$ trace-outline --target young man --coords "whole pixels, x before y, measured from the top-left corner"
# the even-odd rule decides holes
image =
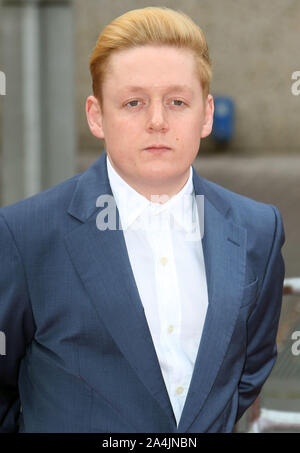
[[[213,98],[208,92],[212,69],[203,32],[184,14],[164,8],[146,8],[129,12],[109,24],[100,36],[91,59],[94,96],[88,97],[86,105],[87,118],[92,134],[105,141],[106,152],[86,171],[49,190],[0,211],[1,288],[0,327],[6,334],[7,354],[1,358],[0,385],[0,427],[3,432],[232,432],[236,422],[258,395],[275,362],[276,354],[276,337],[281,305],[284,265],[281,254],[284,235],[281,217],[276,207],[259,203],[231,192],[198,176],[192,166],[202,138],[210,134],[213,118]],[[189,236],[204,221],[200,235]],[[118,210],[107,209],[113,199]],[[202,196],[204,200],[204,218],[200,202]]]

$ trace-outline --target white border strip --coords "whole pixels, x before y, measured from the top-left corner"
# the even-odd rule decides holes
[[[25,197],[38,193],[41,189],[41,123],[40,119],[41,115],[40,102],[40,61],[39,54],[40,50],[39,46],[40,42],[39,23],[39,9],[38,5],[35,1],[25,2],[23,9],[22,38],[23,73],[22,77],[23,81],[23,108],[24,130],[24,183]]]

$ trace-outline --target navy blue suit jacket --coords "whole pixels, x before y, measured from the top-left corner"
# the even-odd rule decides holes
[[[161,432],[165,433],[232,432],[235,423],[257,396],[276,359],[276,335],[281,307],[284,265],[280,250],[285,239],[280,213],[276,207],[251,200],[198,176],[193,168],[194,193],[204,196],[204,227],[203,247],[207,278],[209,303],[202,337],[186,401],[178,428],[174,416],[129,260],[123,233],[120,229],[100,231],[95,224],[99,210],[95,202],[100,194],[111,194],[106,167],[106,152],[88,170],[46,191],[0,210],[0,330],[6,334],[6,355],[0,356],[0,432]]]

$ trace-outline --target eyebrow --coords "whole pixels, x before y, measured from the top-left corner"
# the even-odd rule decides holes
[[[168,86],[164,89],[165,88],[161,88],[163,89],[167,92],[177,91],[178,92],[189,92],[187,93],[192,94],[195,92],[187,85],[171,85],[173,86]],[[122,93],[123,91],[134,92],[143,91],[147,90],[147,87],[137,86],[126,86],[122,89]]]

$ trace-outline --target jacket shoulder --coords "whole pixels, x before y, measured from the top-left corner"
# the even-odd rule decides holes
[[[61,209],[66,209],[69,203],[77,182],[81,174],[77,174],[65,180],[48,189],[12,204],[0,208],[0,215],[6,219],[10,223],[23,222],[25,218],[29,217],[34,218],[37,213],[41,214],[46,211],[57,212],[61,213]]]
[[[236,223],[247,228],[252,226],[256,229],[268,227],[270,223],[274,225],[274,221],[277,216],[281,217],[277,207],[272,204],[256,200],[249,197],[232,191],[216,183],[201,177],[208,198],[223,214],[231,218]]]
[[[276,250],[280,250],[285,241],[285,235],[283,223],[281,215],[277,207],[271,204],[261,202],[229,190],[211,181],[205,180],[203,185],[209,199],[219,211],[221,211],[227,220],[246,230],[247,246],[247,252],[252,259],[253,267],[260,266],[262,262],[265,266],[275,245]],[[256,270],[251,273],[256,276]]]

